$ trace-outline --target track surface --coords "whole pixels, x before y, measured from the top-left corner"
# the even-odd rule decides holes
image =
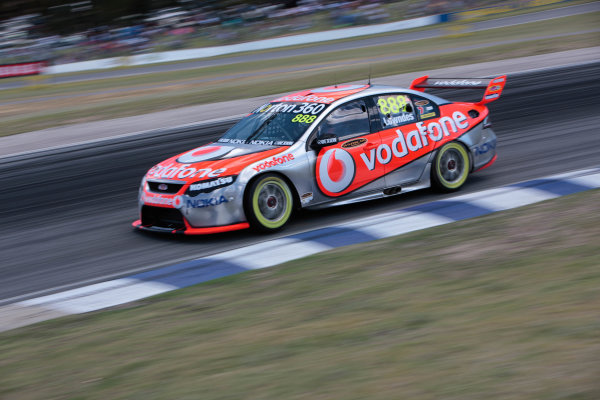
[[[304,46],[295,46],[291,48],[275,49],[270,51],[195,60],[182,62],[151,65],[121,69],[114,69],[107,71],[97,71],[72,74],[49,76],[45,82],[46,84],[75,82],[99,79],[132,76],[150,73],[185,70],[199,68],[227,65],[246,62],[261,61],[298,56],[309,56],[313,58],[318,54],[403,42],[447,36],[448,32],[444,26],[430,29],[394,33],[389,35],[355,39],[342,42],[335,42],[320,44],[308,44]],[[539,21],[598,11],[600,11],[600,1],[583,4],[495,19],[469,23],[466,32],[474,32]],[[22,87],[28,84],[24,82],[14,80],[0,83],[0,90]]]
[[[444,197],[426,190],[381,200],[315,212],[301,212],[283,233],[267,236],[244,231],[205,237],[176,237],[133,232],[129,223],[137,217],[136,195],[139,181],[146,170],[160,160],[216,138],[230,125],[225,123],[197,130],[103,145],[95,148],[86,148],[0,161],[1,190],[0,197],[0,303],[63,287],[73,287],[106,278],[210,254],[285,235],[345,221],[350,219],[426,202]],[[499,159],[494,166],[470,177],[462,192],[471,192],[564,171],[600,165],[600,138],[597,127],[600,123],[600,116],[596,109],[600,99],[600,63],[510,76],[502,98],[491,105],[491,115],[498,138]],[[443,96],[453,99],[457,93],[446,91]]]

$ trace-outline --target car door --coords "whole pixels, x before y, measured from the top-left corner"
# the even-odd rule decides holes
[[[316,140],[323,146],[318,151],[314,172],[319,190],[325,197],[336,198],[343,196],[356,197],[365,193],[384,189],[383,179],[384,171],[381,167],[376,172],[370,167],[371,163],[365,155],[376,150],[381,143],[379,133],[372,131],[369,115],[372,110],[370,99],[358,99],[343,104],[332,110],[317,128]]]
[[[422,115],[427,115],[419,112],[423,107],[417,108],[408,94],[399,92],[378,95],[373,97],[378,115],[381,142],[381,146],[377,151],[377,161],[385,170],[385,187],[391,187],[405,185],[419,181],[430,158],[431,153],[434,149],[435,143],[428,138],[427,128],[420,120]]]

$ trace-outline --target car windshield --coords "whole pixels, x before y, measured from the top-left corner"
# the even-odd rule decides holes
[[[242,119],[225,133],[217,142],[226,143],[238,143],[268,145],[291,145],[298,140],[325,109],[328,105],[317,103],[303,103],[281,102],[265,104]]]

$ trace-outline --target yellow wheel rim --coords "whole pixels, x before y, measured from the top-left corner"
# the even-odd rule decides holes
[[[455,189],[461,186],[466,181],[470,167],[470,163],[468,155],[464,147],[457,143],[453,142],[445,145],[441,148],[438,154],[436,164],[436,172],[440,184],[449,189]]]
[[[265,227],[271,229],[276,229],[284,225],[289,218],[292,212],[293,200],[291,191],[288,186],[282,179],[275,177],[269,177],[258,184],[252,196],[252,208],[259,223]]]

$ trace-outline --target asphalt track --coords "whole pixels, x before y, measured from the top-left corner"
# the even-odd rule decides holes
[[[159,160],[217,138],[231,123],[220,123],[188,131],[160,133],[143,138],[132,138],[108,141],[94,147],[81,146],[0,160],[1,191],[0,198],[0,304],[102,280],[214,253],[269,239],[421,203],[445,197],[427,190],[371,202],[312,212],[301,212],[283,233],[264,236],[245,231],[202,237],[177,237],[134,232],[129,223],[137,217],[136,197],[139,181],[146,170]],[[499,159],[494,166],[471,176],[461,193],[467,193],[556,173],[600,165],[600,136],[597,128],[600,118],[596,108],[600,101],[600,62],[509,76],[507,86],[501,99],[490,105],[492,121],[499,138],[498,147]],[[445,97],[465,99],[465,92],[445,91]]]
[[[296,46],[268,51],[195,60],[182,62],[150,65],[123,69],[117,69],[50,76],[46,78],[45,84],[76,82],[99,79],[133,76],[142,74],[175,71],[227,65],[239,63],[270,60],[298,56],[309,56],[313,58],[320,53],[325,53],[369,47],[374,46],[441,37],[448,35],[446,28],[442,25],[431,29],[417,30],[406,32],[401,31],[390,35],[361,38],[345,41],[337,41],[320,44],[308,44],[304,46]],[[470,23],[466,24],[464,32],[474,32],[575,15],[600,11],[600,2],[594,2],[519,15]],[[28,84],[20,80],[0,82],[0,90],[22,87]]]

